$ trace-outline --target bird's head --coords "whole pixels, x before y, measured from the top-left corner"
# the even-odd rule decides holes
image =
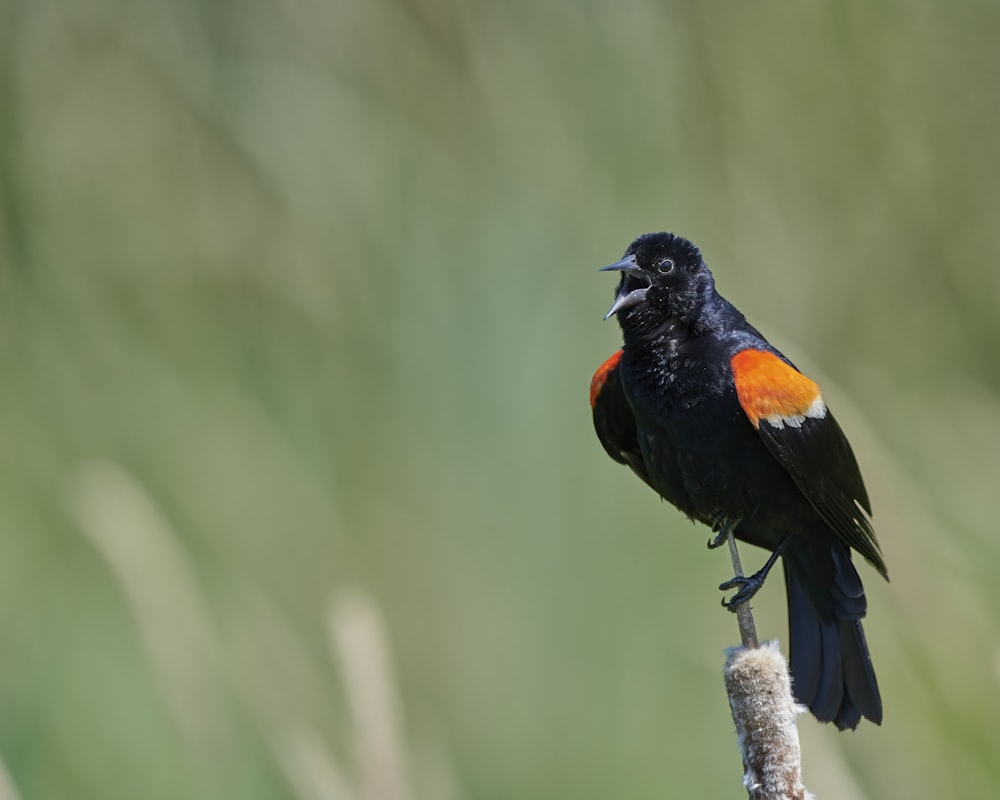
[[[714,280],[697,247],[684,238],[663,232],[646,234],[632,241],[621,260],[601,269],[601,271],[619,271],[621,275],[615,301],[605,319],[617,314],[622,328],[644,332],[656,329],[671,321],[693,325],[706,301],[714,292]]]

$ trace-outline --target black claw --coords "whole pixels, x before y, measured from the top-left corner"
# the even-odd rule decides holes
[[[722,607],[728,610],[733,613],[737,612],[742,603],[737,603],[734,601],[728,601],[724,598],[722,598],[721,603]]]
[[[708,541],[707,545],[709,549],[716,549],[726,544],[730,530],[734,528],[738,521],[726,518],[721,515],[716,515],[712,520],[712,529],[717,535]]]

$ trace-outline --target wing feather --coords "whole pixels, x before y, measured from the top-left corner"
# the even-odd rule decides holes
[[[869,517],[872,509],[856,459],[843,432],[823,401],[817,385],[776,354],[768,351],[748,349],[733,357],[731,364],[738,397],[742,408],[771,453],[791,475],[799,489],[837,536],[872,563],[884,575],[888,574]]]
[[[619,364],[622,354],[620,349],[597,369],[591,382],[590,399],[596,433],[607,453],[616,461],[630,467],[643,481],[652,486],[639,443],[636,421],[623,390],[619,370]]]

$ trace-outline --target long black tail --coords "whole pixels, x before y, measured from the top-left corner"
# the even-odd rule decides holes
[[[827,528],[802,531],[791,539],[783,554],[788,605],[790,662],[793,691],[798,702],[808,707],[818,720],[835,724],[841,730],[856,727],[862,717],[880,725],[882,718],[882,702],[861,622],[867,607],[863,586],[851,559],[849,549]]]

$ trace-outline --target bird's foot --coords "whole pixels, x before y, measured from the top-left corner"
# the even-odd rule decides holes
[[[749,576],[737,575],[721,584],[718,589],[725,591],[732,589],[738,590],[729,600],[722,598],[722,606],[735,613],[739,607],[751,599],[762,587],[767,576],[786,546],[789,537],[785,536],[771,554],[761,569]]]
[[[707,546],[710,549],[716,549],[727,543],[729,531],[735,527],[739,520],[729,518],[720,513],[718,513],[710,517],[711,529],[718,534],[708,541]]]
[[[723,530],[712,538],[708,540],[707,545],[708,549],[716,549],[726,544],[728,535],[728,530]]]
[[[737,592],[729,599],[723,598],[721,602],[722,606],[735,613],[739,607],[748,601],[762,588],[764,580],[760,573],[756,573],[749,577],[737,576],[720,584],[719,589],[723,591],[738,588]]]

